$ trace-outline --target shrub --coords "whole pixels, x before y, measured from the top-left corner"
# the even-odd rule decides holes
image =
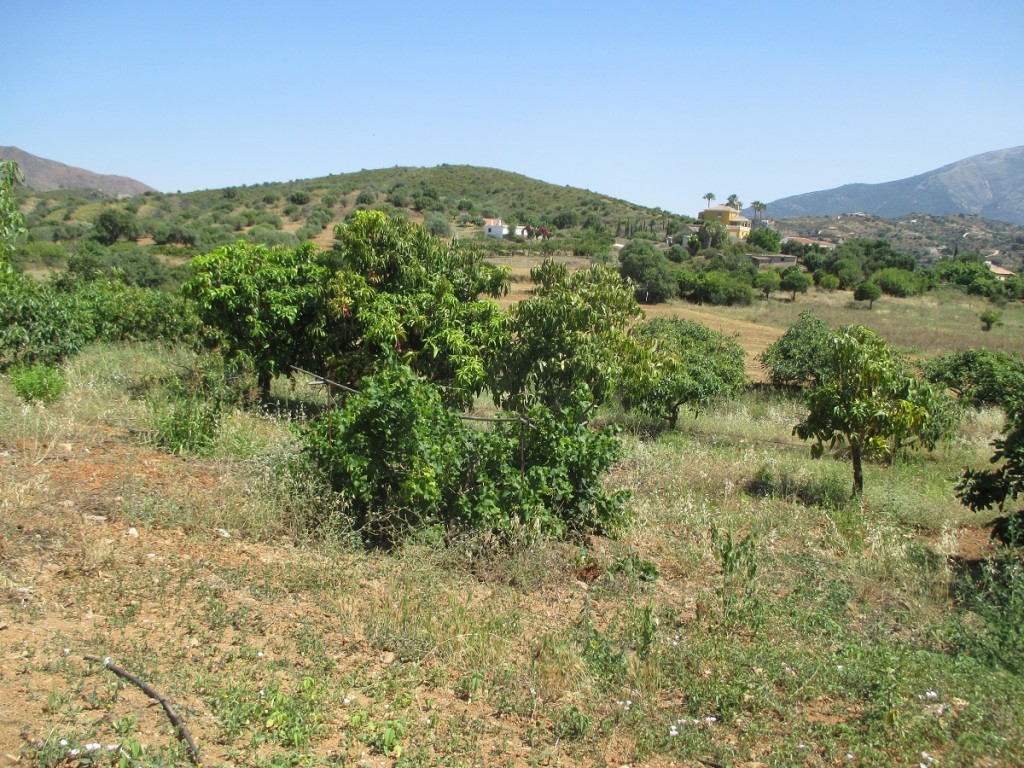
[[[55,401],[64,393],[66,386],[66,381],[63,371],[58,368],[43,364],[34,364],[29,366],[21,365],[16,366],[10,370],[11,383],[16,395],[24,401],[29,402],[38,402],[49,404]]]
[[[714,402],[737,394],[747,383],[744,365],[745,352],[734,339],[696,322],[678,319],[655,319],[637,326],[635,333],[655,354],[653,373],[649,376],[642,365],[633,377],[628,376],[624,394],[628,405],[642,412],[667,419],[671,428],[675,427],[680,407],[687,406],[696,411]]]
[[[424,219],[424,227],[432,234],[438,237],[445,238],[450,237],[452,232],[451,225],[447,217],[440,213],[432,212],[426,215]]]
[[[716,270],[700,274],[697,278],[694,288],[687,298],[694,302],[730,306],[734,305],[747,306],[753,303],[755,293],[749,282],[736,276],[732,273]]]
[[[828,326],[812,314],[811,310],[803,310],[796,321],[782,337],[768,347],[759,358],[761,365],[770,372],[772,383],[776,386],[803,386],[820,380],[824,369],[830,333]]]
[[[931,382],[953,391],[961,401],[977,407],[988,405],[1002,407],[1017,393],[1024,392],[1024,360],[1011,356],[1004,352],[984,349],[971,349],[964,351],[940,355],[928,362],[924,368],[925,377]]]
[[[309,204],[311,197],[308,191],[298,190],[291,193],[288,197],[289,202],[298,206]]]
[[[59,291],[48,285],[41,284],[26,276],[0,270],[0,371],[17,363],[57,363],[79,349],[92,338],[93,331],[80,309],[75,295]]]
[[[372,205],[376,202],[377,196],[375,190],[368,188],[361,190],[356,199],[356,205]]]

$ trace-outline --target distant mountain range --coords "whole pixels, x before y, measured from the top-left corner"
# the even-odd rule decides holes
[[[766,214],[769,219],[847,214],[860,212],[886,218],[896,218],[913,213],[943,216],[959,214],[976,215],[1024,226],[1024,146],[980,154],[910,178],[878,184],[848,184],[833,189],[802,194],[777,200],[768,204]]]
[[[29,188],[40,191],[50,191],[62,189],[86,189],[95,190],[117,197],[138,195],[148,191],[156,191],[151,187],[138,181],[121,176],[99,174],[35,156],[16,147],[0,147],[0,160],[12,160],[18,163],[25,176],[26,184]]]

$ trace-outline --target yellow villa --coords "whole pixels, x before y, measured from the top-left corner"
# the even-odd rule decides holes
[[[751,231],[751,221],[745,217],[735,208],[725,205],[721,205],[708,208],[699,212],[698,216],[699,220],[714,220],[720,222],[725,228],[731,240],[742,240],[747,238]]]

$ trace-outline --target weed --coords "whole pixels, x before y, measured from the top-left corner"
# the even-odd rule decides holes
[[[713,526],[711,533],[712,544],[721,566],[722,576],[718,591],[723,620],[729,625],[743,624],[755,630],[760,628],[763,622],[763,605],[759,595],[757,579],[758,565],[756,545],[750,534],[738,541],[731,529],[722,530]]]
[[[67,387],[67,381],[64,373],[60,368],[43,364],[17,365],[9,371],[12,386],[17,396],[26,402],[37,402],[48,405],[54,402],[63,395]]]

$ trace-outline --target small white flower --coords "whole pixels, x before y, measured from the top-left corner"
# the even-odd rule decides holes
[[[845,757],[849,761],[853,761],[856,759],[854,755],[853,754],[848,752]]]
[[[102,745],[94,742],[84,745],[84,749],[88,752],[93,751],[97,751],[101,749]]]
[[[70,757],[74,757],[79,755],[80,754],[80,750],[76,748],[69,750],[68,754]]]
[[[108,655],[107,657],[104,657],[103,662],[104,666],[109,666],[111,663],[111,659]]]
[[[349,697],[344,697],[343,700],[343,704],[348,706],[351,702],[351,698]]]
[[[800,742],[797,746],[798,749],[803,750],[807,748],[805,744],[801,743]]]
[[[709,725],[714,723],[717,722],[717,718],[713,716],[709,716],[704,718],[704,722]]]
[[[64,747],[68,746],[68,742],[67,739],[60,739],[58,743],[60,747]]]
[[[258,651],[256,655],[257,658],[262,658],[264,657],[264,653],[262,651]]]
[[[677,726],[673,725],[669,727],[669,736],[672,737],[678,736],[679,732]]]
[[[938,698],[938,693],[933,690],[929,690],[925,692],[925,698],[929,700],[934,700]]]
[[[844,665],[840,664],[837,664],[836,667],[837,670],[841,671],[844,669]]]
[[[106,750],[112,752],[120,748],[118,744],[109,744],[106,746]]]
[[[70,655],[71,651],[71,649],[69,648],[64,648],[63,651],[63,655],[66,655],[64,656]]]

